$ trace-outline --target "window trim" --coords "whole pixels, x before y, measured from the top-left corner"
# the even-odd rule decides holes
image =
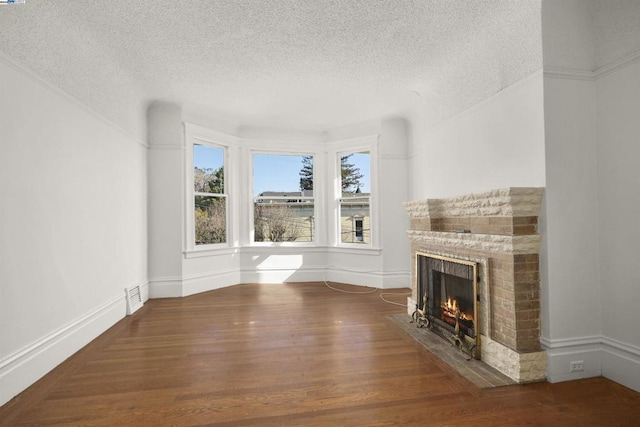
[[[233,208],[231,204],[234,198],[232,190],[233,184],[230,179],[231,174],[229,170],[230,160],[230,144],[223,135],[185,122],[185,140],[186,144],[185,167],[185,180],[186,185],[185,198],[185,250],[185,254],[193,252],[208,252],[229,249],[233,240],[232,217],[231,212]],[[195,196],[220,197],[225,199],[225,216],[226,238],[224,243],[203,244],[197,245],[195,239]],[[223,150],[223,158],[224,184],[223,193],[203,193],[194,191],[194,152],[197,145]]]
[[[183,204],[183,253],[185,258],[203,257],[242,252],[246,250],[263,250],[270,247],[282,247],[284,251],[299,249],[303,251],[326,249],[331,253],[380,254],[380,222],[378,179],[378,156],[379,134],[370,134],[356,137],[325,140],[260,139],[232,135],[183,121],[184,130],[182,148]],[[300,156],[309,155],[314,157],[314,235],[312,242],[253,242],[255,236],[253,208],[253,154],[267,154]],[[193,172],[193,143],[213,146],[226,150],[224,155],[227,234],[226,243],[195,246]],[[340,182],[335,182],[340,170],[338,155],[367,151],[370,155],[370,214],[371,244],[355,243],[342,243],[339,236],[340,230],[339,212]]]
[[[334,178],[333,194],[332,196],[334,208],[333,220],[332,225],[334,246],[338,248],[347,248],[355,250],[361,249],[362,250],[380,249],[379,210],[377,201],[379,192],[378,187],[378,135],[372,135],[350,140],[336,141],[332,143],[333,149],[330,153],[334,160],[332,174]],[[369,198],[369,225],[371,230],[370,237],[370,243],[352,242],[342,242],[341,235],[341,204],[342,200],[341,177],[341,156],[357,153],[360,152],[369,152],[369,177],[371,190],[369,196],[364,196]]]
[[[318,198],[317,179],[319,152],[306,150],[304,146],[300,150],[284,149],[279,149],[265,150],[249,148],[248,153],[250,161],[248,174],[250,174],[249,185],[249,194],[248,204],[249,208],[248,241],[248,246],[253,247],[315,247],[319,246],[318,223],[319,214],[320,210],[318,202]],[[301,196],[298,199],[313,200],[313,218],[314,218],[312,239],[310,241],[292,242],[273,242],[267,241],[255,242],[255,200],[260,197],[255,195],[255,190],[254,161],[255,155],[292,156],[299,156],[297,157],[309,156],[313,156],[313,170],[314,182],[313,197]],[[268,196],[272,199],[290,199],[290,197]],[[325,186],[323,182],[320,191]],[[324,227],[319,228],[324,230]]]

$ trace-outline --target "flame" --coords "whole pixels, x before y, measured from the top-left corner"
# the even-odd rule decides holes
[[[458,312],[461,320],[462,319],[470,321],[472,321],[475,319],[471,313],[462,312],[459,307],[456,299],[452,299],[449,297],[442,305],[443,310],[451,317],[455,317]]]
[[[448,298],[445,304],[445,307],[447,310],[455,312],[457,309],[458,311],[458,305],[457,300],[453,300],[450,298]]]

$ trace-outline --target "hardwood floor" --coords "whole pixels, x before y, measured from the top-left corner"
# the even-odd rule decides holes
[[[143,425],[377,426],[394,425],[461,426],[466,425],[489,426],[537,425],[541,426],[640,425],[640,394],[601,377],[556,384],[545,383],[478,389],[388,321],[386,314],[405,311],[403,307],[388,304],[379,299],[379,293],[351,294],[336,292],[319,283],[268,285],[240,285],[180,299],[150,300],[135,314],[124,319],[0,409],[0,424],[9,426],[30,425]],[[385,295],[387,299],[405,303],[406,295]],[[344,289],[358,291],[363,288],[333,285]]]

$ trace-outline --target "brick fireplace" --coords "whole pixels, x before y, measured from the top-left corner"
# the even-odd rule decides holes
[[[541,238],[536,230],[542,195],[542,188],[513,187],[449,198],[405,202],[405,208],[410,218],[411,226],[408,235],[411,241],[413,262],[413,292],[409,300],[409,310],[414,311],[417,299],[417,254],[426,253],[478,263],[478,316],[476,320],[479,333],[478,352],[481,360],[519,383],[538,381],[545,379],[546,365],[546,353],[540,348],[540,307],[539,252]]]

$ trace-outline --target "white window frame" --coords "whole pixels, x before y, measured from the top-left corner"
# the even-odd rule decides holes
[[[334,149],[330,153],[334,160],[332,163],[334,165],[332,173],[334,177],[333,196],[334,205],[333,226],[333,239],[336,247],[355,249],[359,248],[364,250],[379,249],[379,210],[377,201],[378,199],[378,135],[373,135],[346,141],[337,141],[331,144]],[[369,162],[370,196],[364,196],[369,198],[369,209],[370,243],[358,242],[342,242],[341,235],[341,205],[342,201],[341,176],[341,157],[346,155],[358,153],[359,152],[369,152]]]
[[[320,156],[318,152],[313,152],[302,149],[300,150],[268,150],[249,149],[250,165],[250,189],[249,193],[250,197],[248,201],[250,207],[249,212],[249,245],[259,247],[275,247],[280,246],[305,247],[313,247],[318,246],[319,237],[318,230],[324,229],[324,226],[319,227],[318,220],[324,216],[319,216],[318,191],[317,173],[319,169],[317,161]],[[255,221],[254,212],[255,200],[260,197],[254,196],[254,181],[254,155],[293,156],[313,156],[314,196],[308,197],[301,196],[296,198],[308,200],[312,200],[314,206],[313,217],[314,219],[312,240],[307,242],[255,242]],[[269,196],[270,199],[290,200],[293,197],[288,197]],[[324,186],[324,183],[320,183],[320,192]]]
[[[231,142],[228,136],[194,125],[186,123],[185,128],[186,153],[185,158],[185,175],[186,179],[185,204],[185,233],[186,241],[185,253],[194,252],[202,252],[229,248],[232,244],[234,235],[232,225],[233,196],[230,167],[231,162],[230,156]],[[220,197],[225,199],[225,214],[226,238],[224,243],[205,244],[197,245],[195,241],[195,196],[205,196]],[[223,193],[206,193],[194,192],[194,148],[197,144],[223,150],[224,189]]]
[[[268,149],[264,149],[266,140],[240,137],[185,123],[183,158],[184,171],[183,250],[185,258],[200,257],[225,253],[234,253],[243,248],[289,247],[294,248],[330,248],[347,253],[378,253],[380,249],[380,222],[378,179],[378,134],[349,139],[334,140],[329,142],[309,141],[269,140]],[[314,231],[313,240],[309,242],[254,242],[255,232],[254,226],[253,154],[305,156],[314,156]],[[225,149],[224,163],[227,236],[225,243],[195,246],[195,232],[193,174],[193,144],[202,144]],[[370,152],[370,217],[371,243],[342,243],[340,237],[340,156],[363,151]]]

